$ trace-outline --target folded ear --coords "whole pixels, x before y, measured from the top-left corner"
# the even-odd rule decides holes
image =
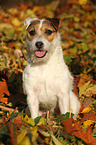
[[[49,21],[50,21],[53,26],[56,30],[56,31],[60,28],[61,24],[61,20],[58,18],[45,18]]]
[[[37,18],[26,18],[24,22],[25,30],[26,28],[27,30],[30,25],[32,21],[37,20],[39,19]]]

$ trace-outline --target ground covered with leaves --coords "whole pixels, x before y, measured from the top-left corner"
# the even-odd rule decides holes
[[[96,3],[90,1],[84,0],[80,1],[68,0],[64,5],[60,5],[59,1],[55,1],[47,5],[43,6],[33,6],[32,4],[28,3],[25,4],[21,3],[17,6],[15,8],[5,9],[0,8],[0,145],[38,145],[36,144],[45,145],[63,145],[61,144],[70,145],[80,145],[85,144],[95,145],[96,143],[96,105],[96,41]],[[50,116],[48,110],[47,114],[43,114],[42,117],[38,117],[34,120],[31,119],[29,112],[27,108],[26,97],[23,93],[22,84],[22,73],[27,63],[27,54],[26,45],[25,41],[26,31],[23,24],[26,17],[36,17],[40,18],[47,17],[57,17],[61,19],[61,26],[60,31],[62,38],[62,47],[64,55],[64,58],[67,64],[75,79],[74,84],[74,91],[81,102],[81,111],[78,116],[76,120],[73,120],[71,111],[66,114],[60,116],[57,112],[57,116]]]

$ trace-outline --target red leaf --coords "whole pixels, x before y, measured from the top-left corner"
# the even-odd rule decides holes
[[[13,123],[16,125],[22,125],[22,120],[21,116],[18,116],[15,118]]]
[[[73,119],[74,118],[68,118],[64,121],[62,117],[60,116],[59,116],[64,126],[64,127],[68,134],[72,134],[71,133],[73,130],[73,125],[72,127]]]

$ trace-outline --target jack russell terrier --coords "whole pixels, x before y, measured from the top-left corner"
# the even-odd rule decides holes
[[[24,22],[25,28],[27,29],[27,33],[26,40],[28,48],[28,63],[23,73],[23,85],[24,91],[27,95],[27,100],[30,112],[31,112],[31,116],[34,120],[37,116],[41,114],[40,109],[44,111],[50,110],[51,115],[58,104],[61,114],[64,114],[71,111],[69,110],[71,109],[75,119],[78,113],[79,113],[80,107],[81,106],[79,101],[75,94],[72,91],[73,87],[72,86],[73,78],[70,73],[67,66],[64,61],[63,56],[61,45],[60,36],[58,29],[60,24],[60,20],[57,18],[46,18],[42,19],[34,18],[26,18]]]

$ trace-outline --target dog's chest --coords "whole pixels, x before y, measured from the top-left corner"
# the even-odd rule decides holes
[[[37,82],[36,86],[33,87],[37,90],[35,91],[38,95],[38,98],[41,103],[48,105],[50,104],[51,105],[57,102],[56,92],[55,81],[55,77],[53,72],[51,71],[50,73],[50,70],[46,70],[42,72],[41,72],[40,76],[39,74],[37,78]]]
[[[40,67],[32,68],[29,69],[29,76],[28,74],[27,78],[29,82],[28,84],[29,84],[31,88],[29,89],[32,89],[37,97],[38,97],[39,102],[46,107],[49,106],[55,106],[57,102],[57,98],[56,94],[57,94],[56,90],[55,81],[55,72],[51,67],[50,65],[50,68],[45,66],[44,67]]]

